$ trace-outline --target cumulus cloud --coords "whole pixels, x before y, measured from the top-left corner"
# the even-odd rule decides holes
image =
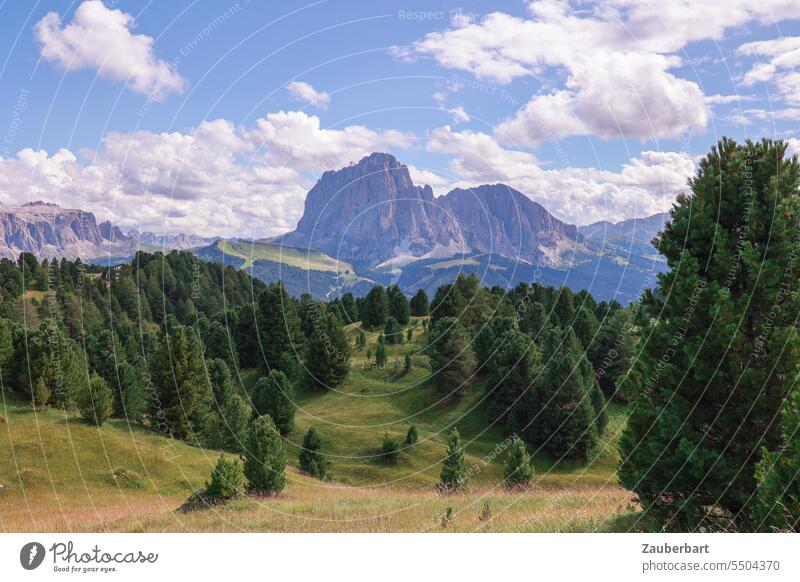
[[[144,94],[155,100],[161,100],[171,93],[181,93],[186,84],[173,66],[157,57],[154,51],[152,37],[131,32],[134,22],[133,16],[117,9],[109,9],[99,0],[85,0],[75,11],[72,21],[62,26],[61,16],[55,12],[49,12],[34,27],[35,36],[41,47],[41,57],[66,71],[90,69],[105,79],[127,82],[134,91]]]
[[[447,187],[470,187],[485,183],[504,183],[519,190],[541,204],[559,218],[571,223],[586,224],[600,220],[618,220],[649,215],[669,210],[678,192],[685,191],[688,178],[694,173],[694,163],[690,156],[681,152],[646,151],[631,159],[617,172],[593,168],[573,168],[544,169],[531,153],[503,148],[491,135],[479,132],[466,131],[456,132],[446,125],[431,132],[428,149],[433,152],[452,155],[448,170],[455,177]],[[445,193],[434,185],[437,194]]]
[[[464,110],[463,106],[458,106],[456,107],[447,109],[447,112],[451,114],[454,123],[460,123],[469,122],[471,119],[470,115]]]
[[[254,127],[240,127],[225,119],[204,122],[190,131],[157,133],[146,131],[107,134],[97,152],[82,152],[83,160],[63,148],[53,154],[26,149],[9,158],[0,158],[0,199],[7,204],[21,204],[29,200],[43,199],[93,211],[126,227],[140,227],[144,230],[175,232],[186,231],[204,234],[269,236],[282,233],[294,227],[302,212],[305,195],[319,173],[359,159],[375,149],[394,151],[408,147],[415,141],[413,135],[395,131],[380,132],[360,126],[349,126],[339,129],[321,128],[318,118],[299,112],[276,112],[258,120]]]
[[[755,57],[756,61],[742,78],[741,85],[747,87],[762,83],[770,83],[775,86],[780,97],[789,103],[800,104],[800,74],[795,70],[800,64],[800,37],[787,37],[779,39],[747,43],[739,47],[737,51],[739,55]],[[766,61],[759,58],[766,57]]]
[[[330,102],[330,95],[324,91],[318,91],[310,84],[303,82],[296,81],[288,84],[287,89],[294,99],[308,103],[320,109],[326,110]]]
[[[532,98],[528,105],[501,125],[497,135],[507,143],[534,146],[545,136],[598,135],[605,137],[625,135],[641,138],[676,136],[687,130],[706,127],[709,113],[704,95],[696,82],[678,77],[673,71],[684,63],[675,55],[690,42],[706,39],[721,39],[727,29],[752,21],[763,23],[800,16],[800,4],[781,0],[767,0],[755,3],[744,0],[730,0],[722,11],[717,5],[691,3],[686,0],[610,0],[595,9],[574,6],[564,0],[537,0],[529,3],[529,19],[498,12],[440,31],[431,32],[404,51],[405,56],[430,56],[444,67],[467,71],[488,82],[507,84],[518,78],[537,76],[549,71],[562,75],[563,86]],[[783,78],[787,88],[795,82],[791,79]]]

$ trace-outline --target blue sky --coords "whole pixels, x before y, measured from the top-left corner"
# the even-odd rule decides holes
[[[292,228],[302,212],[303,195],[322,171],[340,167],[374,150],[388,150],[410,166],[415,181],[430,183],[438,195],[453,187],[500,181],[516,187],[566,221],[586,223],[601,219],[617,220],[666,210],[693,170],[695,161],[720,137],[781,137],[800,150],[795,137],[800,112],[800,3],[788,0],[731,0],[723,10],[717,3],[674,0],[439,2],[227,2],[88,1],[0,3],[0,202],[9,206],[40,198],[91,210],[124,226],[159,231],[230,235],[272,235]]]

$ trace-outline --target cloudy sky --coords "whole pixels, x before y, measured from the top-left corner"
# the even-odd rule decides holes
[[[323,171],[341,167],[373,151],[389,151],[410,166],[415,181],[432,185],[438,196],[453,187],[502,182],[521,190],[560,218],[579,225],[603,219],[618,220],[667,210],[694,170],[696,161],[721,137],[785,139],[800,152],[796,137],[800,114],[800,1],[790,0],[693,0],[521,1],[316,1],[312,2],[87,0],[2,3],[0,17],[0,203],[10,206],[41,199],[90,210],[129,229],[263,237],[292,229],[302,212],[304,195]]]

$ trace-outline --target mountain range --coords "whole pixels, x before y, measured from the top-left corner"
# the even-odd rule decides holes
[[[138,250],[192,249],[201,259],[229,264],[268,282],[282,278],[293,295],[308,292],[317,297],[329,297],[348,291],[360,294],[376,283],[396,283],[409,294],[422,287],[430,293],[439,285],[450,281],[460,273],[476,272],[485,285],[509,286],[525,280],[591,290],[597,297],[627,302],[635,299],[666,266],[650,242],[668,219],[668,213],[614,223],[604,221],[580,227],[563,222],[521,192],[503,184],[482,185],[466,189],[458,188],[436,198],[430,186],[414,185],[408,169],[389,153],[374,153],[342,169],[325,172],[307,194],[303,214],[294,231],[272,238],[254,241],[230,240],[186,234],[168,235],[122,230],[108,222],[97,223],[93,213],[39,201],[16,207],[0,206],[0,256],[14,258],[23,250],[44,257],[80,258],[90,262],[117,262],[127,260]]]

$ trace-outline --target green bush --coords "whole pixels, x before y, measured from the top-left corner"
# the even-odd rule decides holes
[[[102,426],[106,420],[110,417],[113,412],[113,393],[105,380],[96,374],[92,374],[89,380],[89,384],[78,392],[77,405],[83,419],[90,423]]]
[[[523,441],[514,434],[509,450],[504,469],[504,478],[506,486],[510,488],[522,488],[528,486],[534,474],[534,469],[532,465],[530,456]]]
[[[385,433],[381,445],[381,455],[384,460],[391,463],[396,463],[400,454],[400,444],[398,440],[387,433]]]
[[[302,449],[299,455],[299,466],[300,470],[305,472],[320,479],[326,479],[329,464],[328,460],[321,451],[322,445],[322,439],[318,434],[314,427],[310,427],[306,433],[303,440]]]
[[[210,481],[206,483],[205,493],[208,497],[216,499],[232,499],[242,497],[245,492],[245,478],[241,463],[237,460],[227,461],[222,454],[219,458],[210,476]]]
[[[406,440],[406,445],[413,446],[418,440],[418,432],[415,426],[412,425],[407,431]]]

